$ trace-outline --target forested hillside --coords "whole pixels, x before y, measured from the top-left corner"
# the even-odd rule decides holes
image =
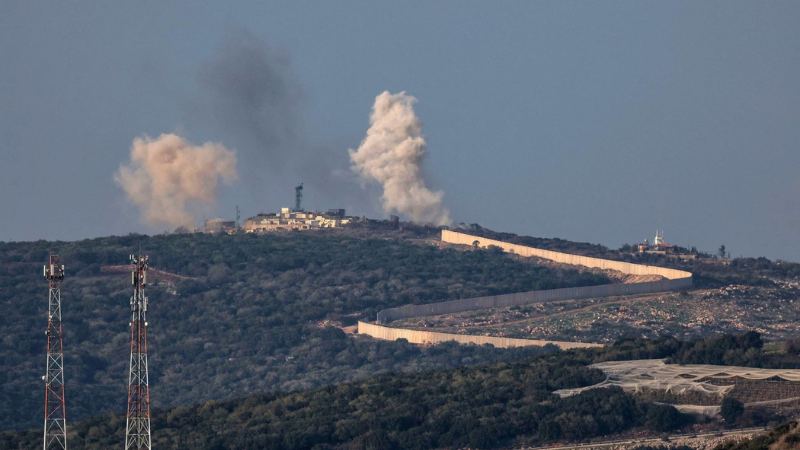
[[[628,358],[657,356],[670,351],[668,344],[642,341],[628,341],[615,348],[562,352],[487,366],[411,374],[392,374],[356,383],[327,387],[320,390],[286,394],[265,394],[157,412],[153,420],[154,448],[205,450],[235,449],[242,450],[380,449],[491,448],[502,446],[527,446],[556,441],[577,441],[643,427],[655,432],[667,432],[691,421],[672,407],[643,402],[617,388],[591,390],[572,397],[560,398],[552,394],[553,390],[587,385],[602,381],[604,374],[585,365],[606,357]],[[104,415],[72,424],[69,444],[88,450],[114,448],[124,440],[124,416]],[[0,432],[0,450],[32,448],[41,437],[39,432]]]
[[[130,276],[123,270],[107,271],[104,266],[124,265],[139,246],[151,257],[151,268],[181,275],[165,279],[151,276],[149,321],[150,367],[153,405],[163,408],[261,392],[312,389],[334,383],[363,379],[391,371],[418,371],[511,360],[542,351],[538,349],[508,350],[449,345],[418,349],[402,342],[378,342],[365,337],[347,337],[337,329],[321,329],[320,322],[351,324],[358,319],[374,320],[374,312],[387,307],[501,293],[605,283],[605,276],[521,264],[498,252],[442,250],[401,240],[361,238],[330,232],[260,236],[248,235],[231,236],[187,235],[110,237],[74,242],[46,242],[0,243],[0,361],[0,426],[4,429],[40,426],[42,408],[47,286],[40,273],[49,251],[60,254],[68,270],[63,289],[68,417],[72,420],[104,412],[124,410],[128,364]]]

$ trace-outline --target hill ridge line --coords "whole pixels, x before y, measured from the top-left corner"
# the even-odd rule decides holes
[[[612,284],[544,290],[463,299],[418,305],[407,305],[378,311],[376,324],[359,323],[359,333],[386,340],[407,339],[413,343],[430,343],[454,340],[464,343],[495,343],[487,340],[488,336],[451,334],[394,328],[380,326],[394,320],[494,308],[498,308],[556,301],[654,293],[686,289],[693,287],[692,273],[675,269],[617,261],[558,252],[504,242],[449,230],[442,230],[441,242],[459,245],[469,245],[477,248],[500,247],[504,252],[526,257],[534,256],[564,264],[618,271],[628,275],[657,275],[666,278],[662,280],[623,284]],[[573,348],[564,344],[581,344],[585,346],[596,346],[601,344],[520,339],[498,338],[497,346],[543,345],[542,342],[549,343],[565,348]]]

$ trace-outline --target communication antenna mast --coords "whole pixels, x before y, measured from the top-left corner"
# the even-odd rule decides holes
[[[125,450],[151,450],[150,404],[147,356],[147,324],[146,315],[148,304],[148,300],[145,294],[146,280],[146,272],[148,268],[149,257],[141,254],[141,249],[138,256],[131,254],[133,295],[130,302],[131,310],[131,348],[127,416]]]
[[[302,211],[301,206],[302,199],[303,195],[302,190],[303,192],[303,184],[302,182],[299,186],[295,187],[296,194],[295,209],[297,211]]]
[[[44,266],[44,277],[49,281],[49,300],[47,334],[47,371],[43,379],[45,383],[44,438],[44,450],[55,449],[67,450],[66,435],[65,398],[63,352],[62,317],[61,298],[61,283],[64,277],[65,269],[60,260],[60,256],[49,254],[49,264]]]
[[[239,227],[240,221],[240,210],[238,205],[236,205],[236,219],[235,226],[238,227]]]

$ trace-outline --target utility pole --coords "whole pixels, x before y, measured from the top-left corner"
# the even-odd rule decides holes
[[[62,318],[61,295],[61,283],[64,277],[65,268],[60,261],[60,256],[49,254],[49,264],[44,266],[44,276],[49,282],[49,296],[48,323],[46,332],[47,340],[47,372],[43,378],[46,387],[45,392],[44,427],[44,450],[54,449],[67,450],[66,433],[65,398],[63,352]]]
[[[131,255],[133,295],[130,302],[131,310],[131,346],[126,431],[125,450],[151,450],[150,405],[148,370],[147,359],[147,324],[146,316],[148,299],[145,294],[146,280],[146,274],[150,257],[141,255],[141,250],[139,255]]]

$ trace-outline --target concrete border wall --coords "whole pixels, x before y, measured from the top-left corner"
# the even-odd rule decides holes
[[[477,241],[479,247],[484,248],[491,246],[501,247],[506,252],[513,253],[523,256],[534,256],[565,264],[576,265],[607,270],[613,270],[632,275],[659,275],[671,280],[691,278],[692,274],[688,272],[674,269],[595,258],[546,250],[484,238],[454,231],[443,230],[441,240],[448,243],[474,246]]]
[[[393,328],[364,322],[358,322],[358,333],[368,335],[375,338],[385,340],[395,340],[403,338],[414,344],[434,344],[451,341],[455,341],[462,344],[474,343],[478,345],[489,344],[499,348],[504,348],[530,346],[544,346],[550,344],[555,345],[563,349],[602,347],[602,344],[556,341],[522,339],[486,336],[464,335]]]
[[[562,253],[498,241],[447,230],[442,230],[442,241],[453,244],[476,245],[482,248],[497,246],[508,252],[523,256],[534,256],[562,263],[609,270],[613,270],[632,275],[658,275],[667,279],[657,281],[625,284],[615,284],[537,291],[464,299],[419,305],[407,305],[380,311],[377,315],[377,323],[387,323],[391,321],[405,318],[445,314],[482,309],[525,305],[535,303],[598,297],[642,294],[687,289],[692,286],[692,274],[685,271]]]

